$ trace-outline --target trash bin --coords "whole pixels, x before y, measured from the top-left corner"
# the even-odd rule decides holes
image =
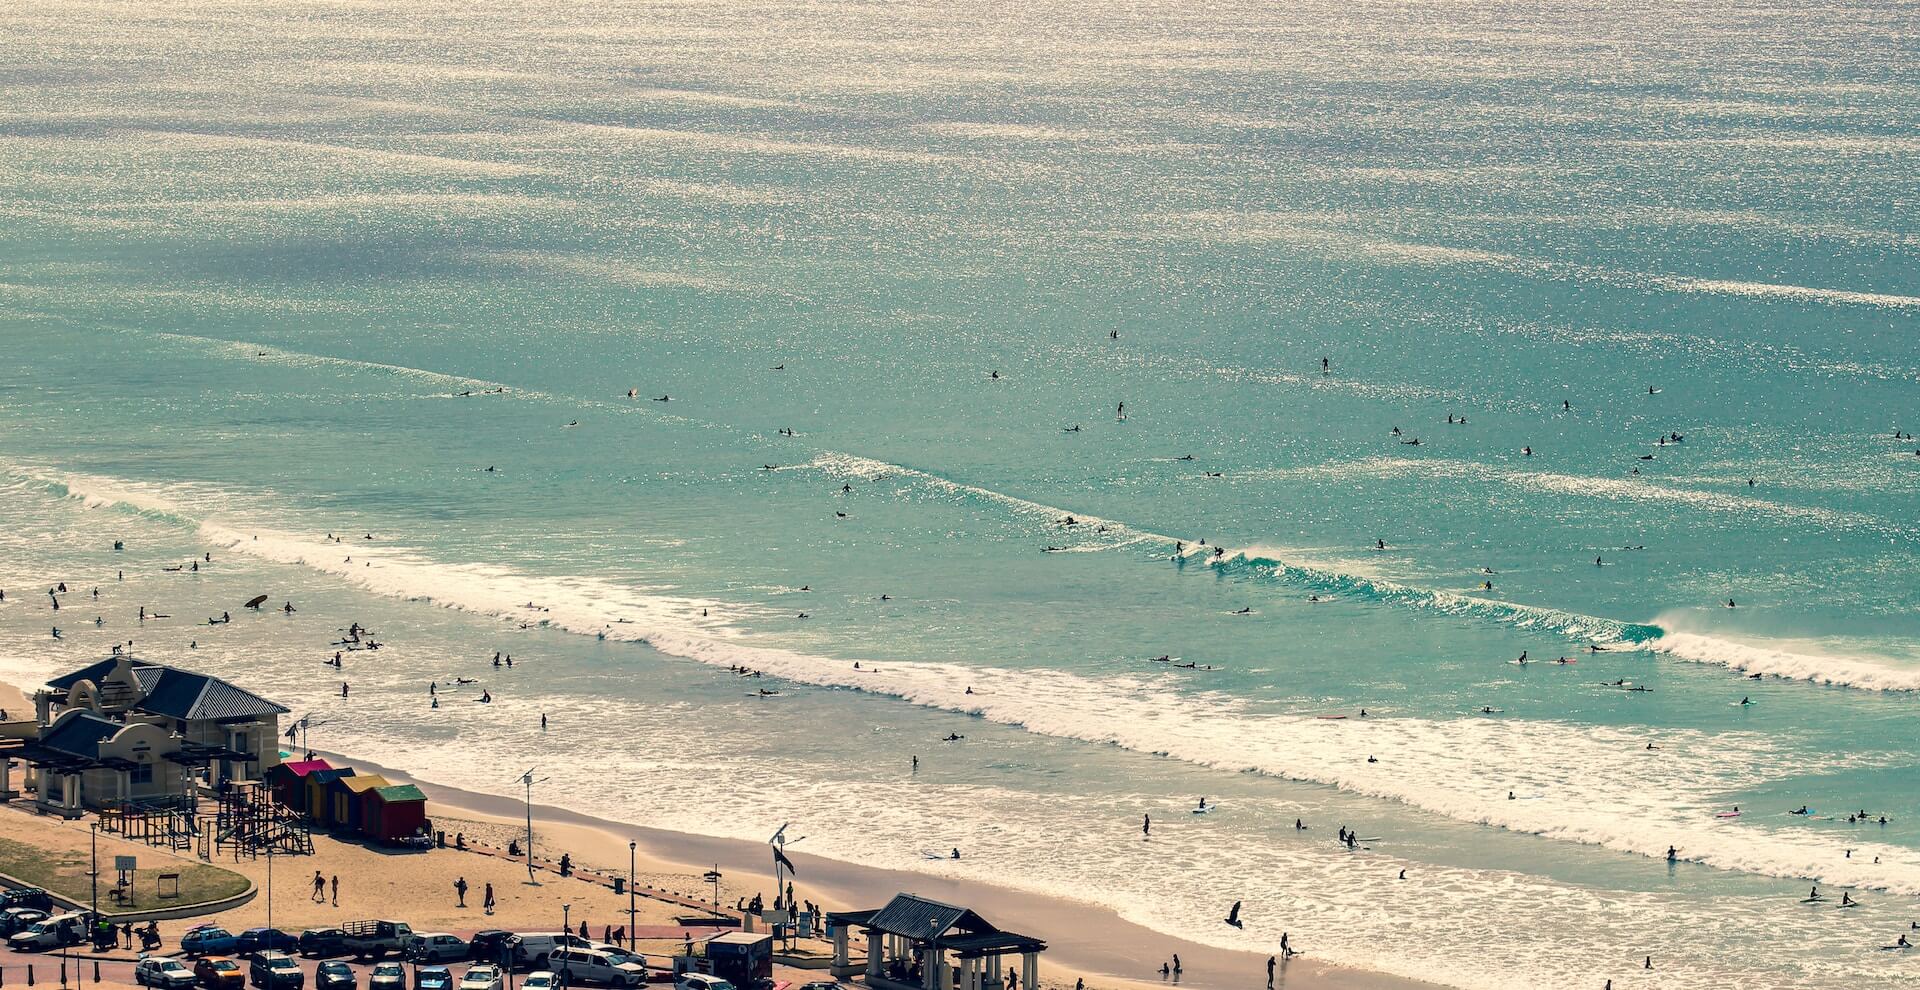
[[[613,888],[613,893],[617,895],[624,895],[626,891],[627,882],[625,877],[615,877],[612,882]]]

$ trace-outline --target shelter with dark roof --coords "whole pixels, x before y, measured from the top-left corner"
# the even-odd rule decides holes
[[[26,764],[36,807],[69,818],[79,817],[83,810],[177,801],[188,786],[189,768],[182,756],[180,737],[164,728],[150,723],[114,721],[88,709],[71,707],[42,728],[37,737],[3,753]],[[0,766],[0,782],[10,774],[7,766]]]
[[[307,815],[315,825],[325,825],[332,821],[331,814],[332,804],[330,798],[332,786],[339,778],[356,776],[355,768],[348,767],[331,767],[326,769],[310,771],[305,777]]]
[[[993,990],[1004,985],[1004,956],[1019,954],[1021,986],[1037,990],[1037,958],[1047,945],[1038,938],[998,929],[971,910],[902,892],[878,910],[828,913],[826,926],[834,947],[832,974],[847,977],[859,971],[849,959],[849,931],[855,927],[866,930],[865,982],[868,986],[893,990]]]
[[[261,780],[279,761],[279,718],[290,710],[214,676],[144,661],[117,650],[112,656],[82,669],[51,680],[34,697],[39,724],[49,726],[64,710],[87,709],[105,718],[128,723],[143,722],[156,725],[179,737],[180,763],[205,776],[197,782],[216,791],[233,780]]]

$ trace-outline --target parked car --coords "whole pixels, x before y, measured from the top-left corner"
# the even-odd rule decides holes
[[[605,953],[619,961],[631,962],[645,967],[645,960],[642,955],[615,944],[599,942],[590,942],[584,947],[597,951]]]
[[[7,908],[0,912],[0,936],[10,936],[48,917],[48,911],[32,908]]]
[[[179,961],[168,957],[147,957],[137,962],[133,972],[135,983],[140,986],[159,988],[163,990],[188,990],[196,984],[195,974]]]
[[[850,990],[845,985],[834,981],[817,981],[807,983],[801,986],[800,990]]]
[[[16,951],[47,950],[78,944],[86,939],[87,918],[79,913],[68,913],[45,918],[8,937],[8,946]]]
[[[304,930],[298,938],[297,950],[300,955],[312,958],[320,958],[343,954],[346,950],[346,934],[341,928],[317,928]]]
[[[468,968],[459,981],[458,990],[503,990],[503,980],[500,967],[490,964],[478,964]]]
[[[222,956],[207,956],[198,960],[194,967],[195,976],[200,985],[208,990],[242,990],[245,984],[245,973],[239,963],[230,958]]]
[[[468,957],[469,947],[466,941],[447,933],[422,933],[414,936],[414,941],[407,951],[408,959],[420,963],[437,963],[451,961],[465,961]]]
[[[554,950],[550,955],[549,966],[559,973],[562,981],[568,984],[587,983],[620,988],[637,988],[647,980],[645,967],[626,961],[624,955],[616,957],[608,953],[587,948],[567,947]]]
[[[683,973],[675,980],[675,990],[737,990],[731,982],[719,977],[707,974],[695,973]]]
[[[388,920],[351,921],[341,926],[345,934],[345,951],[358,959],[379,959],[387,955],[399,955],[404,953],[414,940],[413,932],[406,923]]]
[[[338,961],[326,961],[318,964],[315,969],[314,990],[357,990],[357,978],[353,970],[346,963]]]
[[[454,982],[451,971],[445,966],[434,965],[419,967],[416,971],[413,990],[453,990]]]
[[[406,990],[406,970],[402,964],[395,962],[382,962],[374,965],[369,975],[367,990]]]
[[[557,977],[551,971],[539,970],[527,974],[520,982],[520,990],[554,990],[558,984]]]
[[[469,941],[468,959],[476,962],[499,963],[510,958],[509,954],[518,938],[514,933],[502,930],[483,930],[476,933]]]
[[[181,937],[180,944],[183,954],[191,957],[198,956],[231,955],[237,952],[238,938],[222,928],[212,925],[205,925],[188,931]]]
[[[299,947],[299,938],[293,934],[277,929],[263,927],[246,929],[237,936],[236,953],[244,955],[266,951],[289,953]]]
[[[45,890],[35,887],[23,887],[0,893],[0,909],[24,908],[37,910],[50,914],[54,913],[54,907],[51,897]]]
[[[249,983],[260,990],[302,990],[305,982],[304,974],[295,960],[283,952],[268,950],[254,954],[249,966]]]

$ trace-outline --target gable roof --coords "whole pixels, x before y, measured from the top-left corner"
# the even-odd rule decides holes
[[[920,897],[912,894],[900,893],[873,915],[869,924],[870,928],[918,940],[935,940],[957,928],[969,933],[994,933],[996,929],[971,910]]]
[[[357,794],[382,787],[390,786],[390,782],[378,774],[361,775],[339,778],[334,782],[350,791]]]
[[[352,767],[330,768],[313,770],[306,775],[306,779],[310,782],[325,785],[344,777],[352,777],[357,773]]]
[[[381,800],[388,803],[398,803],[412,801],[426,801],[426,796],[417,786],[410,784],[376,787],[373,792]]]
[[[126,728],[123,724],[111,721],[83,709],[70,715],[64,716],[42,733],[38,744],[44,748],[94,759],[99,757],[99,744]]]
[[[285,761],[277,765],[276,770],[297,777],[303,778],[313,771],[332,769],[331,764],[322,758],[313,760]]]
[[[138,711],[191,721],[223,721],[286,713],[291,710],[213,676],[116,655],[76,671],[48,681],[48,686],[57,690],[69,690],[82,679],[99,683],[113,672],[121,659],[127,660],[144,696],[134,707]]]

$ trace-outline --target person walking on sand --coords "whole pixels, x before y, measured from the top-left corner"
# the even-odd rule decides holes
[[[316,871],[313,878],[313,889],[311,899],[316,903],[325,901],[325,878],[321,872]]]
[[[493,886],[490,881],[484,885],[483,904],[483,908],[486,915],[493,915],[496,903]]]
[[[1267,977],[1267,984],[1268,990],[1273,990],[1275,979],[1275,972],[1277,961],[1275,957],[1270,956],[1266,963]]]
[[[338,907],[339,903],[339,876],[336,874],[331,877],[332,906]]]
[[[469,888],[469,886],[463,875],[456,879],[453,885],[457,895],[457,906],[461,908],[465,907],[464,899]]]

